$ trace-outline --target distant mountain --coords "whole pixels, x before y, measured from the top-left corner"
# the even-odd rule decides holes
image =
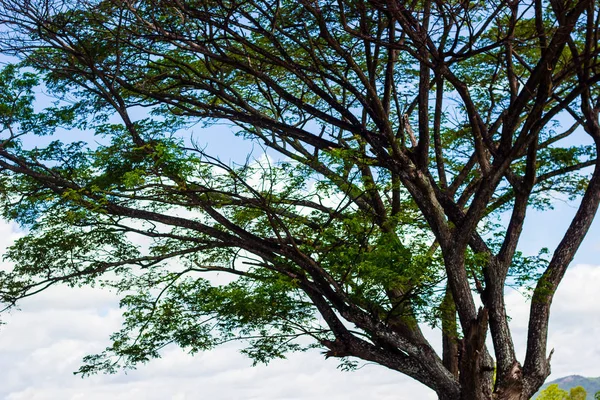
[[[552,384],[558,384],[560,388],[567,391],[574,387],[581,386],[586,390],[587,394],[587,400],[593,400],[593,397],[596,392],[600,391],[600,377],[594,378],[589,378],[577,375],[572,375],[565,377],[559,378],[550,382],[545,383],[539,391],[543,390]],[[539,393],[539,392],[532,398],[535,399]]]

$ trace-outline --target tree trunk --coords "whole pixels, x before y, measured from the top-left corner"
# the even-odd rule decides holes
[[[492,377],[493,367],[488,359],[485,344],[488,320],[488,310],[482,307],[479,311],[476,319],[472,321],[462,341],[460,361],[460,372],[459,381],[461,386],[462,392],[461,400],[487,400],[491,398],[492,384]]]
[[[488,400],[529,400],[531,396],[524,392],[522,381],[520,381],[520,385],[515,385],[509,390],[504,390],[501,392],[496,392],[492,393],[492,387],[486,385],[479,387],[469,386],[471,387],[465,387],[461,390],[459,395],[444,393],[438,393],[439,400],[471,400],[475,399]],[[474,379],[468,379],[472,381]]]

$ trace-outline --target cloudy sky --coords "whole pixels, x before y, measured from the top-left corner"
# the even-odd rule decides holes
[[[319,352],[292,355],[286,360],[275,361],[268,366],[251,367],[251,362],[239,354],[234,344],[192,357],[177,348],[167,348],[164,357],[129,373],[82,379],[72,374],[78,367],[84,355],[101,351],[108,345],[108,335],[119,328],[120,316],[115,295],[100,290],[55,288],[20,304],[22,309],[2,318],[9,324],[0,328],[0,398],[9,400],[74,399],[171,399],[175,400],[205,398],[216,399],[298,399],[345,399],[435,399],[434,394],[418,383],[397,373],[375,365],[367,365],[355,372],[339,372],[335,359],[325,360]],[[552,378],[573,374],[600,376],[600,292],[600,220],[597,220],[585,241],[575,263],[570,268],[554,300],[549,337],[550,348],[554,348]],[[544,214],[531,214],[521,247],[528,252],[535,252],[541,245],[550,246],[555,245],[574,211],[573,205],[559,204],[554,211]],[[522,360],[526,333],[528,306],[524,297],[516,291],[508,291],[507,303],[516,344]],[[16,226],[0,221],[0,247],[5,248],[20,234]],[[439,344],[437,332],[427,333]]]

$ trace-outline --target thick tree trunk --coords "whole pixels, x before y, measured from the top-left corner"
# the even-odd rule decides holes
[[[458,393],[450,393],[438,392],[439,400],[529,400],[531,396],[539,387],[532,388],[523,377],[521,366],[517,361],[505,375],[501,382],[497,381],[494,389],[492,379],[494,371],[494,364],[485,347],[485,339],[487,331],[488,317],[488,311],[485,307],[478,311],[477,318],[472,321],[468,330],[463,339],[458,341],[459,346],[458,353],[458,362],[455,364],[450,361],[453,356],[454,348],[449,334],[444,334],[443,338],[444,352],[444,365],[452,371],[453,367],[458,369],[456,373],[461,386]],[[443,308],[445,300],[442,304],[442,311],[449,311]],[[444,300],[449,299],[448,292]]]
[[[461,400],[487,400],[491,398],[493,365],[492,367],[485,345],[488,321],[488,313],[487,309],[481,308],[478,313],[477,318],[473,320],[468,328],[462,341],[460,363],[460,370],[459,381],[461,386],[462,392]]]
[[[531,395],[525,392],[523,383],[521,380],[519,385],[515,385],[509,390],[504,390],[501,392],[496,392],[492,393],[492,386],[487,386],[475,387],[471,386],[462,388],[459,394],[438,393],[439,400],[471,400],[475,399],[488,400],[529,400]]]

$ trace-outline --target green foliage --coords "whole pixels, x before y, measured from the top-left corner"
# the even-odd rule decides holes
[[[134,285],[148,285],[147,280],[152,278],[152,290],[158,291],[158,295],[152,294],[150,290],[124,296],[120,306],[128,310],[124,313],[125,322],[122,330],[112,336],[113,345],[102,354],[86,357],[86,365],[78,371],[84,375],[104,370],[109,366],[112,373],[117,368],[131,368],[138,364],[160,356],[159,350],[170,344],[175,344],[193,354],[232,340],[246,339],[249,345],[242,351],[256,362],[268,363],[272,358],[282,358],[286,352],[303,350],[307,348],[293,341],[298,337],[297,324],[307,330],[314,312],[310,303],[299,301],[298,292],[290,282],[286,283],[276,277],[266,278],[258,284],[241,279],[226,285],[216,286],[201,278],[183,277],[183,273],[166,273],[157,271],[141,277],[132,278],[127,284]],[[116,355],[124,364],[110,359]]]
[[[580,386],[570,389],[569,396],[570,400],[585,400],[587,396],[587,394],[584,388]]]
[[[566,390],[560,389],[558,384],[552,384],[542,391],[536,398],[536,400],[585,400],[587,395],[587,394],[584,388],[580,386],[575,387],[571,389],[567,392]]]
[[[569,392],[566,391],[559,388],[558,384],[552,384],[547,388],[540,393],[536,398],[536,400],[569,400]]]

